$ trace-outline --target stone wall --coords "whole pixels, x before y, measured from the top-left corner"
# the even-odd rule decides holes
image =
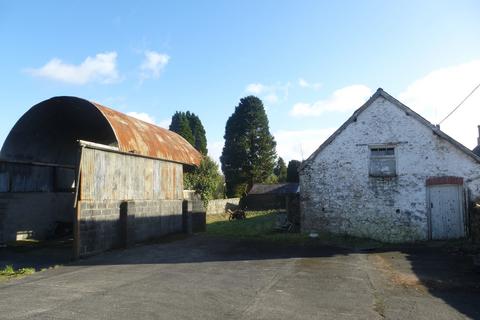
[[[16,193],[9,192],[5,193],[0,193],[0,243],[12,242],[18,239],[32,238],[42,240],[53,237],[57,222],[62,222],[73,225],[74,215],[73,200],[75,196],[71,193],[37,192],[20,192]]]
[[[208,215],[221,214],[225,213],[227,209],[235,210],[239,207],[240,198],[229,198],[227,199],[216,199],[208,201],[208,204],[206,210],[206,214]],[[205,208],[199,208],[204,205],[199,195],[193,190],[183,190],[183,196],[185,200],[193,201],[194,206],[196,211],[205,211]]]
[[[303,232],[318,231],[325,231],[392,242],[426,240],[429,236],[426,178],[438,176],[455,176],[464,178],[466,188],[473,199],[480,194],[479,164],[470,157],[447,141],[437,136],[432,129],[425,126],[404,111],[380,96],[352,122],[328,145],[315,158],[308,162],[300,173],[301,213],[301,226]],[[386,144],[395,146],[396,176],[385,178],[369,176],[369,145]]]
[[[226,199],[221,199],[209,200],[206,212],[207,215],[222,214],[226,213],[228,209],[233,210],[237,209],[239,205],[240,199],[241,198],[230,198]]]
[[[79,218],[76,256],[79,257],[91,255],[114,248],[125,247],[129,246],[135,243],[157,238],[164,235],[183,231],[182,212],[182,200],[152,200],[130,201],[80,201],[78,205],[79,209]]]

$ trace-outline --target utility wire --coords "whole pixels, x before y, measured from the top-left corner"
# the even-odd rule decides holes
[[[480,87],[480,83],[462,100],[446,117],[445,117],[437,124],[439,125],[444,121],[458,109],[473,93]]]

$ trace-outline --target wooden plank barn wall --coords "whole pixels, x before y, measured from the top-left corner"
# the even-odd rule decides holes
[[[177,163],[109,150],[103,150],[85,146],[82,151],[80,169],[80,180],[77,210],[76,242],[75,247],[77,257],[89,255],[117,247],[123,247],[133,243],[150,239],[166,234],[182,231],[183,173],[183,165]]]

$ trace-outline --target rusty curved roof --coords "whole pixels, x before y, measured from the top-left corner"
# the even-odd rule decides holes
[[[109,123],[113,130],[116,137],[120,151],[132,153],[150,157],[173,161],[185,164],[199,166],[202,156],[189,142],[179,135],[171,131],[132,117],[92,101],[90,102],[102,113]]]

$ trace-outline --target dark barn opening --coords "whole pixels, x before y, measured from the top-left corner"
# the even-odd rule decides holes
[[[64,242],[71,242],[73,237],[75,176],[78,162],[78,140],[86,140],[102,144],[116,146],[117,142],[113,130],[101,112],[88,101],[73,97],[56,97],[35,105],[19,119],[9,134],[1,150],[0,165],[0,201],[3,212],[0,216],[3,226],[0,230],[0,242],[11,242],[28,239],[41,240],[60,240]]]

